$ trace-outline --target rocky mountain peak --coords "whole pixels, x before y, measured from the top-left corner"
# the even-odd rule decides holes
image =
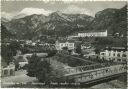
[[[95,18],[84,14],[69,14],[63,13],[59,11],[54,12],[47,16],[46,16],[42,14],[35,14],[23,17],[24,18],[15,19],[11,21],[7,22],[6,23],[7,29],[8,27],[10,31],[16,32],[17,36],[25,39],[28,38],[32,39],[33,38],[36,36],[45,34],[46,35],[55,35],[55,34],[59,36],[65,36],[70,35],[76,32],[83,31],[83,32],[90,31],[98,31],[102,30],[102,31],[107,29],[109,33],[113,34],[117,32],[121,32],[119,33],[124,34],[126,33],[126,25],[127,27],[126,20],[126,7],[124,8],[118,9],[114,9],[108,8],[110,9],[106,9],[97,13]],[[24,34],[21,34],[22,33]]]

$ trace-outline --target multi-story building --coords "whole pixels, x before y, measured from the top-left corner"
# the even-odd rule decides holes
[[[116,48],[110,49],[112,50],[107,50],[107,48],[104,52],[100,52],[100,59],[112,60],[118,62],[116,61],[120,62],[119,61],[121,62],[122,61],[126,61],[126,60],[128,56],[127,51],[124,51],[123,48],[119,47],[121,48],[118,47],[118,49]],[[121,49],[122,49],[122,50],[121,51]]]
[[[12,62],[10,63],[9,64],[9,65],[5,67],[2,66],[1,71],[1,77],[14,76],[15,74],[15,66],[13,62]]]
[[[61,41],[56,41],[56,42],[55,46],[57,50],[62,50],[64,48],[62,47],[67,47],[69,51],[70,50],[73,50],[75,47],[75,43],[73,41],[69,40],[59,40]]]
[[[78,37],[107,37],[107,30],[104,32],[94,32],[82,33],[78,33]]]

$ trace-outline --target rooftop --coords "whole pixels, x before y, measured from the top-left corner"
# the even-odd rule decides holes
[[[106,49],[114,50],[125,51],[127,49],[124,47],[114,47],[108,48],[110,47],[106,47]]]
[[[91,30],[93,31],[87,30],[89,31],[82,31],[78,33],[90,33],[101,32],[105,32],[107,30],[97,30],[99,31],[95,30]]]
[[[62,40],[56,40],[60,43],[66,43],[64,42],[74,43],[76,41],[74,40],[70,40],[64,39]]]
[[[26,62],[28,60],[24,57],[22,56],[24,55],[20,55],[18,56],[14,56],[15,61],[20,62]]]

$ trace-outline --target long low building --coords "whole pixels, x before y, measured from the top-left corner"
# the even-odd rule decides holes
[[[94,32],[81,32],[74,35],[68,36],[68,40],[69,39],[80,37],[107,37],[108,35],[107,29],[106,31]]]
[[[92,32],[82,33],[78,33],[78,37],[107,37],[107,30],[103,32]]]

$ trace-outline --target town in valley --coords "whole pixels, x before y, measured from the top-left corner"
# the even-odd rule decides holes
[[[121,88],[127,88],[127,59],[128,55],[127,46],[128,46],[127,41],[127,7],[126,2],[121,2],[119,5],[118,1],[117,7],[120,5],[120,8],[116,8],[116,3],[115,7],[111,8],[107,7],[100,11],[96,12],[94,17],[89,15],[78,13],[68,13],[60,8],[53,12],[51,12],[47,15],[41,13],[37,14],[31,11],[35,8],[26,8],[17,15],[10,19],[5,18],[5,14],[1,18],[1,87],[6,88],[12,88],[10,87],[19,88],[17,87],[24,88],[75,88]],[[12,4],[6,1],[3,1],[2,4],[3,5],[2,10],[7,12],[9,7],[5,5]],[[40,4],[38,1],[38,5],[42,5],[46,9],[47,5],[51,8],[55,4]],[[104,3],[110,4],[112,2],[98,2],[101,6],[105,5]],[[33,14],[24,14],[28,12]],[[35,2],[31,2],[36,6]],[[21,3],[26,3],[25,1]],[[72,7],[75,5],[73,3]],[[93,4],[98,5],[94,3],[94,1]]]

